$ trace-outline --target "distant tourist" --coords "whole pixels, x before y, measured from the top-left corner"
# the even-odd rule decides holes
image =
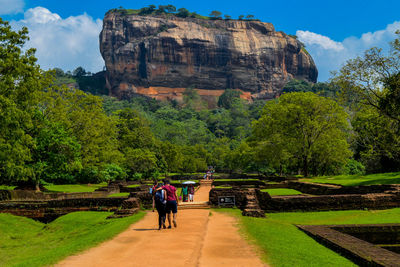
[[[188,189],[187,185],[184,185],[181,191],[182,200],[183,202],[187,202],[188,200]]]
[[[162,188],[162,184],[158,184],[155,188],[154,190],[153,199],[153,213],[154,211],[155,206],[156,207],[158,214],[158,222],[159,226],[158,230],[160,230],[162,226],[165,230],[166,228],[165,222],[166,220],[166,205],[167,199],[166,201],[167,196],[166,191]]]
[[[158,181],[156,180],[155,179],[152,187],[150,187],[149,192],[151,194],[154,196],[155,190],[158,184]]]
[[[189,199],[190,202],[193,202],[194,201],[194,197],[195,189],[193,185],[190,185],[188,189]]]
[[[166,211],[168,218],[169,225],[168,228],[170,229],[172,224],[171,223],[171,211],[173,215],[173,219],[172,221],[175,227],[177,227],[176,217],[177,215],[178,198],[176,194],[176,189],[174,186],[170,185],[170,183],[169,179],[165,179],[164,182],[165,185],[161,188],[165,190],[167,194]]]

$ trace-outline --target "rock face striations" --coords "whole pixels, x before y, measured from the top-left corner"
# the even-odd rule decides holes
[[[282,32],[276,32],[272,24],[255,21],[239,20],[211,20],[191,18],[180,18],[173,16],[144,16],[123,14],[119,12],[108,12],[104,18],[103,29],[100,35],[100,49],[107,68],[107,84],[111,95],[122,97],[134,94],[142,94],[161,99],[167,98],[180,100],[185,88],[192,87],[196,89],[201,96],[220,96],[226,88],[242,90],[246,98],[272,98],[277,96],[284,85],[289,79],[295,78],[315,82],[317,78],[317,70],[312,58],[302,47],[298,41]]]

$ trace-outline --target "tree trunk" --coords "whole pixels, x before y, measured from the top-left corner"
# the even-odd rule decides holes
[[[304,177],[308,177],[308,160],[306,155],[304,158],[303,156],[303,173]]]
[[[39,183],[36,183],[35,187],[36,191],[36,192],[40,192],[41,190],[40,191],[40,187]]]

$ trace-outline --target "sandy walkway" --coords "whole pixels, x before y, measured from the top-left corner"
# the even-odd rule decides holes
[[[209,209],[187,209],[178,211],[178,228],[158,231],[157,218],[157,213],[148,212],[142,220],[130,226],[128,230],[124,231],[113,239],[78,255],[69,257],[62,261],[57,266],[144,266],[253,266],[264,266],[252,248],[240,236],[235,225],[235,219],[222,213],[212,212],[211,217]],[[200,188],[197,194],[196,202],[204,201],[204,198],[208,199],[208,188]]]

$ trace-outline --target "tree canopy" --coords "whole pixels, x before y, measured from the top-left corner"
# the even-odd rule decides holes
[[[294,169],[299,168],[305,176],[309,176],[310,170],[313,174],[322,173],[328,173],[339,169],[346,164],[347,160],[351,155],[348,144],[346,140],[346,131],[349,126],[347,120],[347,113],[336,102],[330,99],[318,96],[309,92],[307,93],[298,93],[284,94],[275,102],[269,102],[264,108],[260,119],[253,123],[253,131],[251,139],[253,146],[259,149],[258,153],[262,157],[268,158],[275,168],[289,168]]]

